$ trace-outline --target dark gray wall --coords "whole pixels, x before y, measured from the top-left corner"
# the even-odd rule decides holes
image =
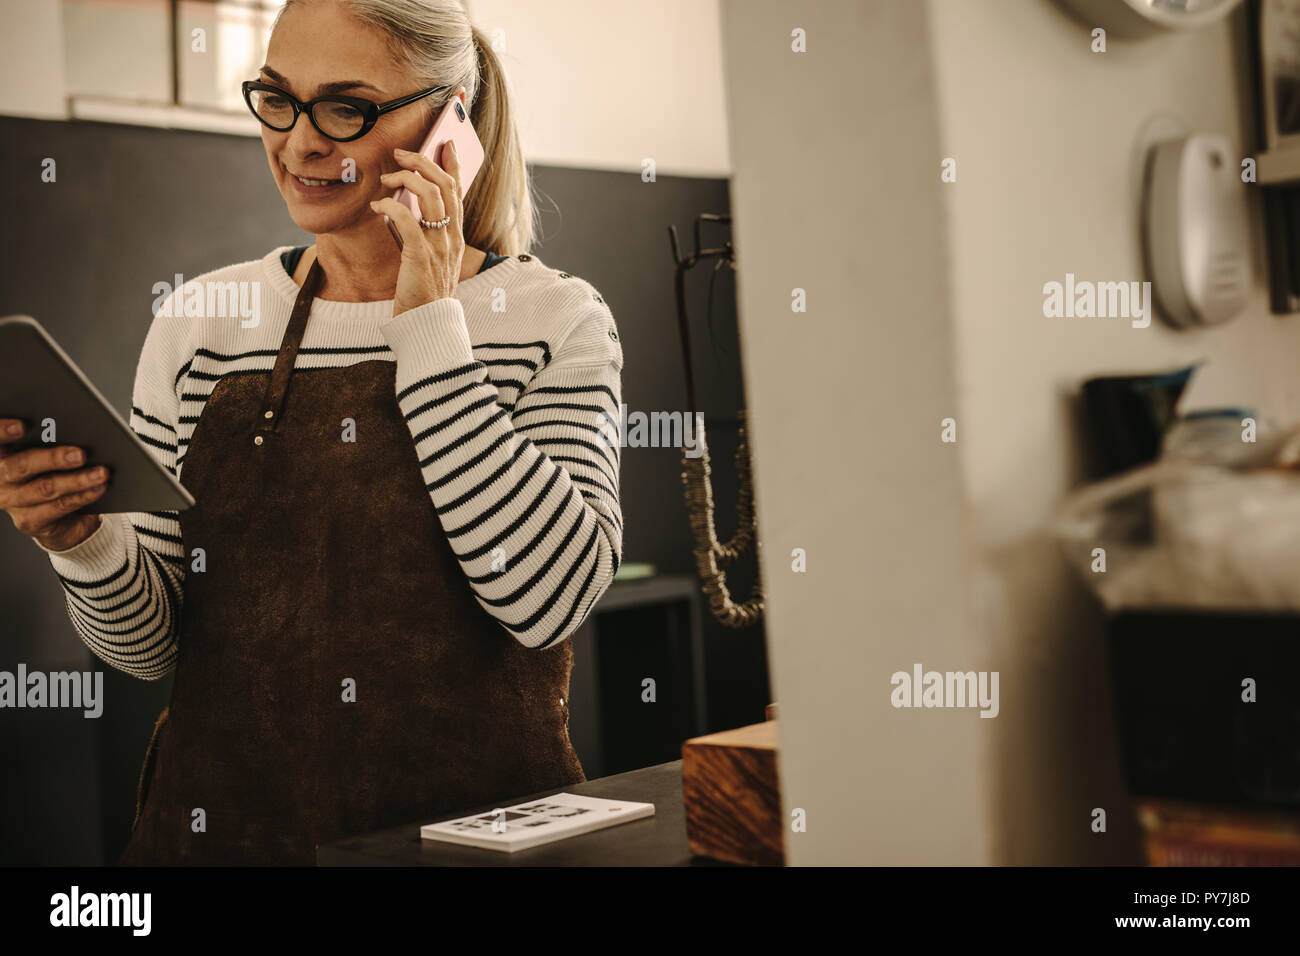
[[[3,210],[0,313],[36,316],[127,418],[135,368],[151,317],[152,285],[263,255],[272,246],[312,240],[289,220],[259,139],[94,123],[59,123],[0,117],[0,206]],[[62,593],[44,555],[33,542],[8,527],[0,529],[0,669],[104,670],[107,707],[98,721],[65,711],[0,710],[0,864],[91,864],[116,860],[134,810],[136,779],[154,717],[169,698],[171,679],[148,683],[124,677],[90,657],[67,619]],[[667,227],[675,223],[686,245],[698,212],[729,212],[727,180],[666,177],[644,184],[638,175],[537,166],[533,170],[542,198],[543,237],[533,251],[550,265],[583,277],[599,288],[618,322],[625,358],[623,389],[628,410],[686,410]],[[717,279],[712,339],[704,326],[708,267],[693,269],[690,290],[699,398],[709,426],[721,538],[734,532],[734,413],[743,404],[732,275],[725,268]],[[621,477],[626,561],[652,561],[664,572],[692,573],[691,542],[682,495],[679,450],[625,449]],[[757,722],[769,697],[762,627],[731,632],[705,619],[710,730]],[[751,578],[748,566],[733,573],[733,594],[747,596]],[[56,160],[57,182],[41,182],[42,161]],[[728,232],[715,226],[705,236],[720,240]]]

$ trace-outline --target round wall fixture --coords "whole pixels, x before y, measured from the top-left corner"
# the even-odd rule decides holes
[[[1109,33],[1126,37],[1141,37],[1171,30],[1199,28],[1220,20],[1239,5],[1243,0],[1058,0],[1070,9],[1081,22],[1088,26],[1104,28]]]

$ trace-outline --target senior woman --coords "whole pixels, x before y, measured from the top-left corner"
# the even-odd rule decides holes
[[[259,283],[262,309],[256,319],[192,315],[178,289],[150,325],[137,370],[130,424],[198,501],[188,512],[77,515],[96,479],[42,447],[3,458],[3,506],[47,553],[65,588],[69,615],[88,647],[108,664],[148,680],[175,670],[174,691],[146,751],[135,824],[122,864],[311,864],[318,843],[381,827],[426,819],[585,779],[568,734],[569,640],[618,570],[622,541],[617,442],[607,440],[619,408],[622,355],[610,310],[592,286],[527,254],[533,227],[529,186],[499,62],[456,0],[290,0],[276,20],[262,73],[248,91],[273,175],[293,221],[316,237],[309,249],[282,248],[195,279],[196,284]],[[412,152],[451,95],[460,97],[486,149],[482,172],[462,197],[454,152],[437,164]],[[391,197],[402,185],[419,197],[419,219]],[[383,219],[386,214],[404,238],[400,253]]]

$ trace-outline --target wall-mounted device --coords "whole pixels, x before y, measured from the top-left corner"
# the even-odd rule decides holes
[[[1167,31],[1202,27],[1219,20],[1240,4],[1243,0],[1059,0],[1066,6],[1086,25],[1103,28],[1109,33],[1124,37],[1142,37]]]
[[[1148,162],[1144,201],[1144,241],[1149,274],[1160,309],[1172,325],[1184,328],[1222,324],[1236,315],[1245,307],[1251,284],[1247,217],[1236,151],[1226,137],[1203,132],[1162,141],[1152,148]]]

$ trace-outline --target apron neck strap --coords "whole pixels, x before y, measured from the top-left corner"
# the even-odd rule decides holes
[[[315,295],[323,276],[318,257],[312,263],[295,302],[266,391],[255,432],[260,435],[277,429],[289,383]]]

